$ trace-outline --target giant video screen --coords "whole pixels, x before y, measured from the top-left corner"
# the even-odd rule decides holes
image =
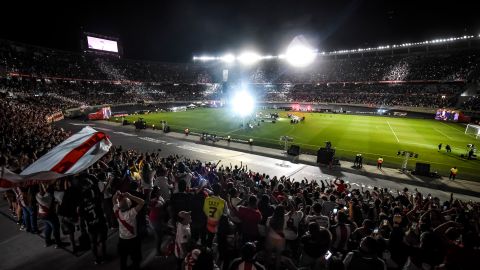
[[[459,119],[460,112],[459,111],[443,109],[438,109],[436,113],[435,118],[436,120],[447,121],[452,121],[457,122]]]
[[[109,52],[118,53],[118,46],[117,41],[104,39],[90,36],[87,36],[87,44],[89,49],[103,51]]]

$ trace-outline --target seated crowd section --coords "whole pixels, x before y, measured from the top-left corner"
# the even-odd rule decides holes
[[[52,182],[7,190],[4,195],[21,230],[34,234],[44,233],[46,248],[52,245],[58,248],[69,246],[76,252],[91,248],[95,264],[109,263],[113,256],[120,256],[120,267],[125,270],[131,258],[131,269],[138,269],[142,260],[141,245],[155,238],[155,253],[163,258],[170,258],[179,269],[326,269],[330,270],[357,269],[477,269],[480,256],[480,203],[456,199],[453,195],[445,201],[414,189],[392,190],[380,187],[371,188],[350,185],[342,179],[313,181],[306,179],[296,181],[284,176],[272,176],[249,170],[248,164],[232,165],[212,163],[174,156],[163,156],[159,153],[141,153],[114,145],[109,153],[83,173]],[[63,106],[55,96],[43,99],[24,97],[13,99],[2,94],[0,101],[1,167],[18,173],[69,136],[68,132],[54,127],[43,120],[54,106]],[[118,254],[106,254],[107,235],[114,233],[118,239]]]
[[[250,88],[254,90],[259,101],[280,102],[308,102],[354,104],[362,104],[378,106],[402,106],[436,108],[447,107],[478,111],[478,98],[474,96],[468,99],[459,101],[459,97],[469,85],[478,85],[480,76],[478,44],[471,47],[452,48],[439,46],[434,50],[391,54],[387,52],[344,55],[319,55],[314,63],[308,68],[296,69],[279,60],[264,61],[249,67],[213,62],[169,63],[121,59],[109,56],[68,52],[38,47],[0,40],[0,91],[13,93],[20,96],[34,95],[44,103],[57,102],[65,109],[84,105],[115,104],[148,101],[193,101],[213,99],[219,99],[222,93],[234,88],[247,80]]]

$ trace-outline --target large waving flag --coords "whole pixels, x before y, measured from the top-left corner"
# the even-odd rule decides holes
[[[87,126],[77,133],[73,135],[41,157],[19,174],[14,173],[5,168],[0,169],[0,190],[5,189],[32,184],[41,181],[48,181],[79,173],[92,165],[108,152],[112,144],[105,133],[97,131],[91,127]]]

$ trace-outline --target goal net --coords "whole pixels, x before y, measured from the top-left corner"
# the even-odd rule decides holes
[[[480,125],[476,125],[468,124],[465,130],[465,134],[470,134],[474,135],[477,140],[480,136]]]

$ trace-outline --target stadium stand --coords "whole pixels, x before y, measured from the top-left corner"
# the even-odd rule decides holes
[[[71,226],[70,221],[81,220],[90,234],[95,233],[93,225],[103,228],[125,226],[124,221],[115,222],[112,194],[120,194],[138,202],[146,201],[136,220],[136,238],[141,239],[151,225],[159,243],[157,253],[161,255],[171,254],[172,250],[162,248],[162,241],[173,242],[178,250],[173,253],[186,267],[202,260],[200,254],[209,252],[204,248],[216,246],[219,267],[230,270],[229,265],[238,265],[238,255],[248,247],[253,255],[248,262],[271,269],[328,269],[332,260],[337,260],[348,269],[357,269],[358,263],[372,269],[420,269],[427,266],[431,268],[439,266],[462,269],[474,269],[478,259],[479,202],[461,201],[452,197],[447,201],[406,189],[398,191],[377,188],[367,190],[351,186],[339,179],[295,182],[286,177],[271,177],[260,172],[249,171],[246,167],[228,167],[178,157],[136,152],[113,147],[110,152],[86,173],[58,181],[54,184],[19,188],[5,192],[12,214],[17,218],[21,230],[37,234],[37,219],[31,219],[30,212],[34,215],[44,210],[45,200],[59,206],[48,210],[48,220],[61,221],[62,228]],[[17,173],[68,136],[67,132],[53,128],[31,114],[49,114],[48,103],[35,103],[28,99],[20,101],[2,98],[0,112],[2,141],[2,165]],[[84,199],[100,202],[96,213],[106,217],[90,220],[87,210],[83,211]],[[210,219],[212,213],[207,198],[223,206],[226,210],[216,219]],[[169,231],[180,233],[185,226],[190,226],[192,232],[184,238],[171,238]],[[96,263],[104,261],[103,253],[95,250]],[[51,241],[47,239],[45,244],[68,245],[60,240]],[[74,252],[79,250],[80,240],[73,237]],[[80,212],[64,212],[79,207]],[[54,235],[60,227],[53,226]],[[238,240],[227,242],[227,238]],[[325,259],[331,253],[333,258]]]
[[[371,191],[348,185],[342,179],[294,182],[286,177],[271,177],[260,172],[253,172],[244,167],[228,167],[172,156],[164,156],[112,147],[109,153],[85,173],[48,185],[23,187],[5,192],[12,214],[17,218],[21,230],[38,234],[35,215],[49,211],[43,218],[57,236],[61,228],[71,228],[80,219],[91,235],[101,234],[95,228],[119,228],[123,237],[141,240],[150,224],[157,238],[159,255],[174,254],[187,269],[197,269],[206,260],[213,264],[212,256],[204,247],[215,247],[218,267],[225,269],[241,269],[239,265],[250,264],[258,269],[264,266],[271,269],[433,269],[440,266],[450,269],[473,269],[479,264],[480,203],[452,198],[446,201],[409,189],[398,191],[375,188]],[[208,85],[202,83],[220,83],[207,67],[195,64],[167,64],[103,58],[45,49],[2,41],[0,45],[0,62],[3,66],[0,99],[1,166],[18,173],[67,137],[69,133],[48,124],[47,117],[60,110],[88,104],[121,103],[144,100],[204,100]],[[281,73],[273,62],[250,73],[255,83],[276,83],[278,91],[264,92],[266,100],[277,100],[440,107],[454,104],[464,85],[455,81],[475,80],[469,75],[476,72],[477,55],[471,51],[445,56],[370,57],[362,59],[329,60],[324,66],[309,74]],[[134,218],[117,220],[114,215],[118,196],[131,199],[133,206],[145,204]],[[384,80],[437,80],[441,82],[405,84],[354,83]],[[96,216],[92,219],[85,201],[97,201]],[[470,98],[463,106],[477,111],[478,98]],[[45,245],[66,245],[58,239],[51,241],[47,237]],[[94,248],[97,264],[106,258]],[[71,244],[75,247],[80,246],[80,239],[73,237]],[[130,211],[128,203],[121,204],[122,212]],[[168,237],[173,230],[184,237]],[[136,230],[130,231],[128,222],[135,223]],[[176,250],[164,248],[163,241]],[[215,210],[207,201],[216,204]],[[333,268],[334,262],[342,267]]]
[[[239,67],[232,67],[229,73],[229,82],[235,83],[246,77],[264,101],[291,102],[318,102],[398,106],[427,107],[433,108],[462,106],[476,111],[475,100],[457,103],[458,97],[468,84],[477,84],[479,77],[479,51],[474,47],[460,50],[445,50],[397,55],[357,54],[350,56],[326,56],[318,60],[306,70],[293,69],[277,61],[264,62],[252,68],[244,70]],[[135,101],[216,99],[222,88],[222,66],[209,63],[192,63],[184,64],[138,61],[86,54],[81,54],[36,47],[2,40],[0,44],[0,88],[12,92],[24,92],[38,94],[55,94],[56,99],[64,99],[67,106],[123,103]]]

